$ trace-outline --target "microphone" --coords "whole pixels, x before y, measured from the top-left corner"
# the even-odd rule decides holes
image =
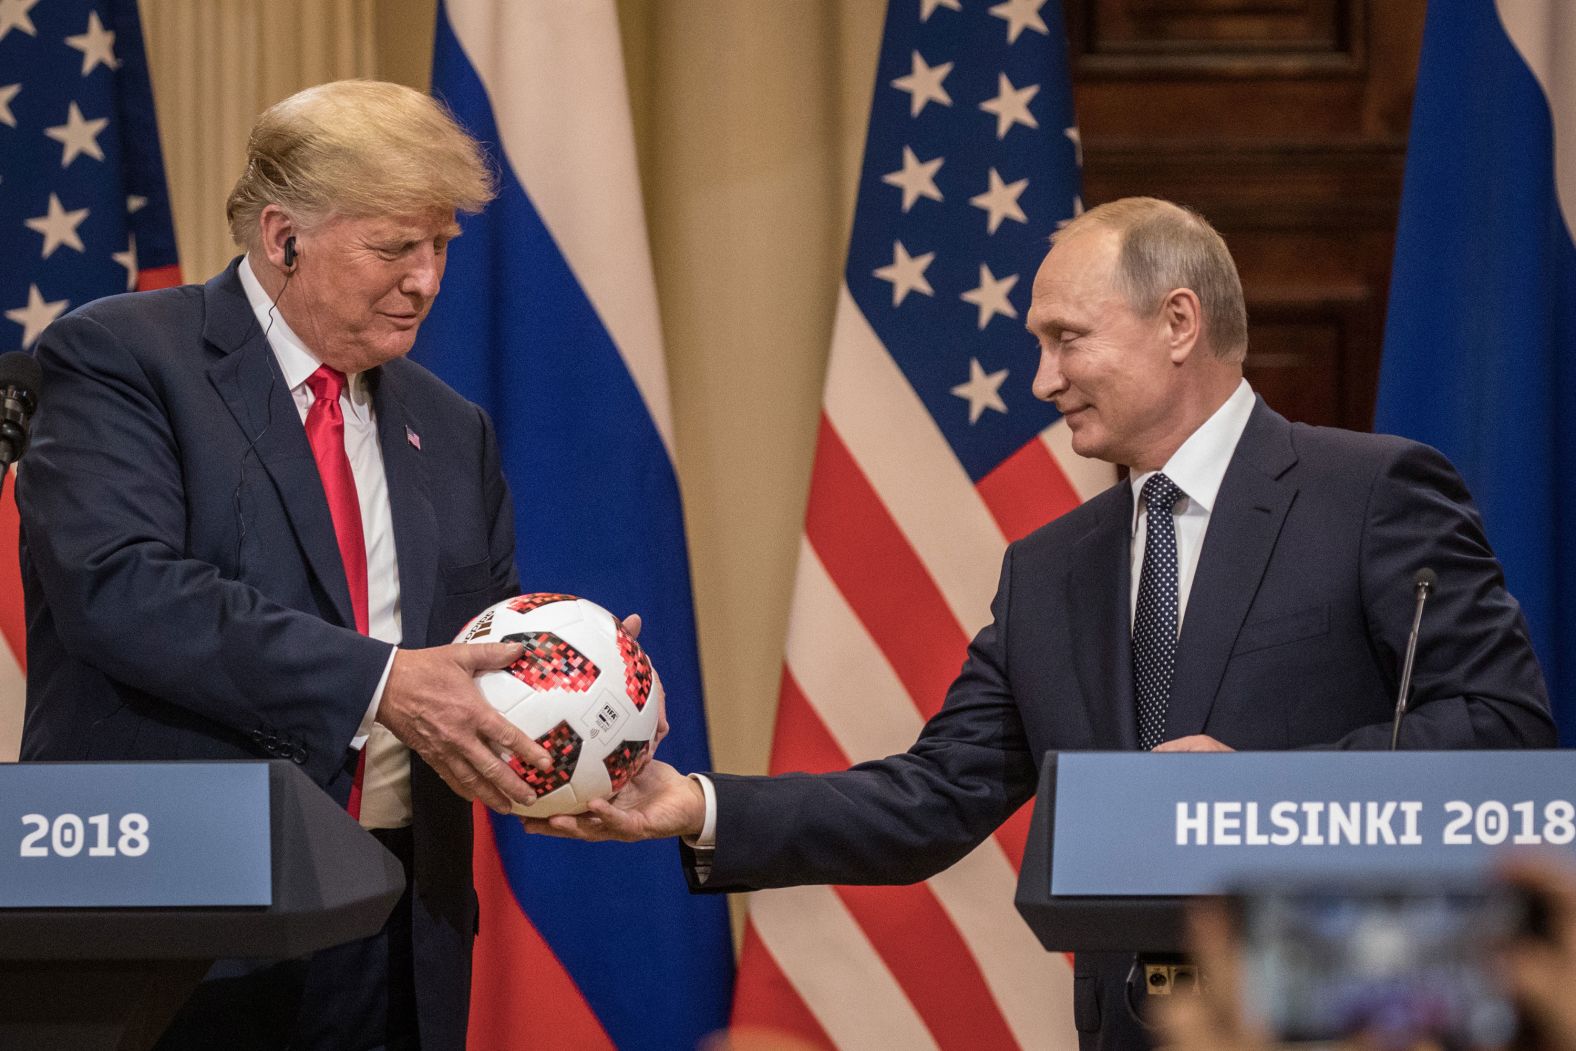
[[[1418,642],[1420,623],[1426,599],[1437,582],[1437,575],[1432,569],[1425,567],[1418,570],[1413,577],[1413,584],[1416,601],[1413,618],[1405,655],[1393,722],[1390,750],[1397,750],[1402,719],[1406,712]]]
[[[36,360],[25,352],[15,351],[0,355],[0,478],[9,465],[16,462],[26,450],[31,417],[37,406],[42,377],[41,370]]]

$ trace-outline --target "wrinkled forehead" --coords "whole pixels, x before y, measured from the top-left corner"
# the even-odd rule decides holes
[[[1121,238],[1106,227],[1084,227],[1057,239],[1039,267],[1032,287],[1031,326],[1048,312],[1059,312],[1104,299],[1111,291]]]

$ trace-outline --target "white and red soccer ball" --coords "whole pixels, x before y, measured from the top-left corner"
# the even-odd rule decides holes
[[[514,812],[535,818],[584,812],[590,800],[614,796],[648,761],[655,743],[664,690],[644,651],[616,617],[598,605],[571,595],[538,593],[519,596],[491,606],[466,625],[455,641],[463,643],[518,642],[526,651],[507,669],[482,672],[475,681],[486,699],[512,723],[543,746],[555,760],[554,769],[546,773],[512,758],[509,765],[537,792],[537,801]]]

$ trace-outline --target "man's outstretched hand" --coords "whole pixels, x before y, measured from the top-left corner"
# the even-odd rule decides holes
[[[376,718],[401,741],[422,757],[459,796],[480,801],[498,813],[510,813],[514,804],[530,804],[536,797],[529,787],[500,756],[509,755],[545,771],[553,765],[546,751],[489,705],[472,680],[478,672],[504,668],[520,657],[524,647],[515,643],[480,643],[397,650]]]
[[[663,761],[652,761],[625,786],[614,800],[593,800],[587,813],[576,815],[560,815],[545,819],[521,818],[525,831],[593,842],[615,840],[630,842],[676,836],[697,836],[702,830],[705,817],[705,796],[699,784]]]

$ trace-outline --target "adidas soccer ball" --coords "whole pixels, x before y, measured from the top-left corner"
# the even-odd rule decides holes
[[[537,818],[584,812],[592,799],[612,797],[643,767],[651,754],[662,704],[663,688],[643,649],[608,610],[586,600],[563,594],[527,594],[492,605],[472,620],[455,639],[462,643],[521,642],[524,654],[508,668],[480,673],[475,680],[485,698],[513,724],[541,744],[556,761],[553,769],[545,773],[510,756],[509,765],[539,796],[528,806],[515,806],[515,813]]]

